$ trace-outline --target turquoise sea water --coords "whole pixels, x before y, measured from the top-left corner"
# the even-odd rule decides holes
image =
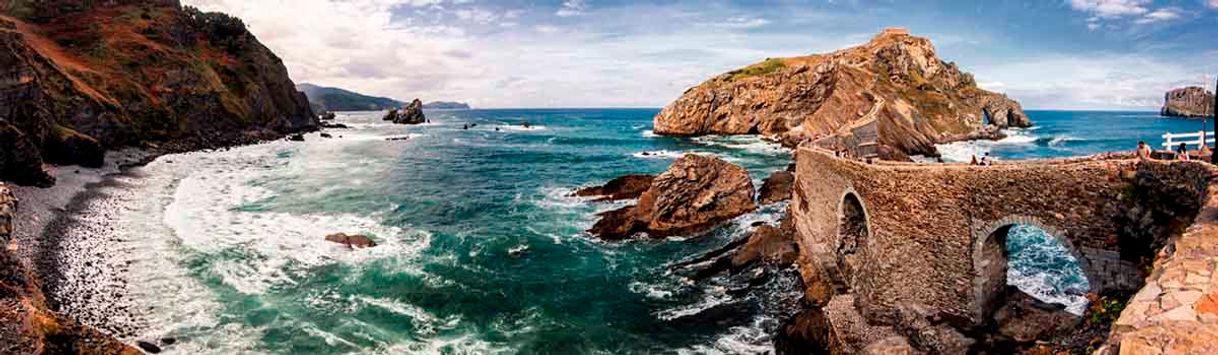
[[[621,203],[595,203],[567,196],[572,190],[629,173],[658,173],[683,152],[715,154],[748,168],[756,182],[790,163],[790,152],[754,137],[668,138],[649,133],[655,109],[585,109],[577,110],[487,110],[427,112],[432,123],[407,127],[383,123],[379,113],[340,113],[337,121],[354,127],[349,130],[330,130],[334,140],[311,134],[304,143],[282,141],[224,151],[166,156],[136,171],[126,184],[136,198],[113,220],[130,245],[153,253],[133,253],[129,275],[132,298],[148,312],[140,339],[177,338],[170,351],[181,353],[754,353],[771,350],[769,332],[782,320],[763,309],[795,287],[790,277],[773,277],[766,292],[740,293],[728,281],[691,282],[668,271],[667,265],[705,253],[745,235],[754,221],[777,221],[784,205],[775,205],[742,217],[700,238],[603,243],[583,234],[598,212],[620,207]],[[1195,121],[1164,120],[1137,113],[1043,112],[1030,112],[1039,127],[1012,133],[1026,141],[959,144],[946,149],[989,149],[1002,158],[1063,156],[1129,148],[1128,139],[1157,137],[1161,130],[1184,128]],[[1043,255],[1030,262],[1012,262],[1012,279],[1046,295],[1078,293],[1081,275],[1069,268],[1071,260],[1055,256],[1052,240],[1032,231],[1024,239],[1012,235],[1014,254]],[[335,232],[371,234],[381,246],[353,251],[321,240]]]

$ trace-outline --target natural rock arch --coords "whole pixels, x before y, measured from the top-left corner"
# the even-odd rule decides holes
[[[840,200],[838,219],[838,244],[836,250],[836,260],[838,269],[842,274],[842,281],[850,290],[854,287],[855,280],[866,260],[866,246],[870,239],[870,229],[868,215],[862,200],[854,190],[850,189],[845,192]]]
[[[982,322],[999,307],[1009,281],[1007,274],[1009,266],[1008,235],[1011,229],[1018,225],[1022,225],[1034,227],[1044,232],[1063,245],[1080,266],[1087,280],[1089,289],[1093,287],[1093,278],[1085,259],[1078,249],[1060,230],[1044,223],[1035,217],[1017,215],[1006,217],[988,224],[980,229],[981,233],[976,234],[973,256],[974,272],[974,293],[976,320]]]

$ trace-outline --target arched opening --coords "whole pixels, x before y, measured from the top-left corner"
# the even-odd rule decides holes
[[[980,247],[976,263],[981,314],[983,319],[1001,307],[1011,291],[1016,290],[1045,303],[1062,305],[1070,313],[1082,315],[1088,303],[1085,295],[1090,288],[1085,272],[1074,251],[1058,237],[1037,226],[1026,224],[1011,224],[999,228],[990,234]]]
[[[836,254],[838,266],[848,287],[853,287],[854,279],[863,264],[865,247],[869,233],[866,213],[862,203],[858,196],[851,192],[846,194],[840,207],[839,232],[839,241]]]

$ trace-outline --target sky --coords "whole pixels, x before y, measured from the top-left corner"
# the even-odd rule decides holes
[[[464,101],[481,108],[532,107],[663,107],[689,88],[715,75],[768,58],[822,53],[861,44],[886,27],[905,27],[933,42],[941,58],[973,74],[984,89],[1006,93],[1031,109],[1158,110],[1168,89],[1203,84],[1212,89],[1218,69],[1218,0],[1027,0],[906,1],[892,0],[743,1],[475,0],[181,0],[184,4],[241,17],[253,34],[282,58],[294,80],[405,100],[411,99]]]

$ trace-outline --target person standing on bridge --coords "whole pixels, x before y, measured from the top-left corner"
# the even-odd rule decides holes
[[[1147,160],[1151,159],[1151,151],[1149,147],[1145,141],[1139,141],[1137,149],[1135,153],[1136,153],[1137,158],[1143,160]]]

